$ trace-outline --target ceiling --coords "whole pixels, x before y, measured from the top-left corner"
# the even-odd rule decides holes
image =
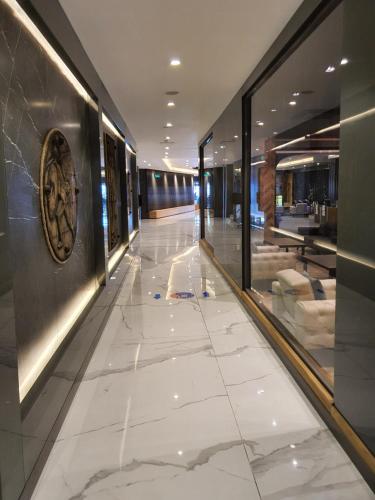
[[[80,39],[82,44],[136,140],[139,166],[147,168],[175,169],[198,166],[198,141],[219,116],[283,28],[303,0],[106,0],[59,0]],[[175,67],[169,66],[171,58],[179,58],[182,65]],[[169,147],[169,160],[164,160],[165,146]],[[177,95],[171,97],[166,95],[166,91],[179,91]],[[168,101],[174,101],[175,106],[170,109],[167,105]],[[163,128],[167,122],[173,123],[173,128]],[[162,143],[169,135],[171,144]]]

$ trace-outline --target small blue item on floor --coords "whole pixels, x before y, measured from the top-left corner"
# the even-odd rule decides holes
[[[204,291],[203,294],[204,297],[209,297],[209,293],[206,291]]]
[[[161,298],[161,294],[159,293],[155,293],[154,298],[156,299],[160,299]]]

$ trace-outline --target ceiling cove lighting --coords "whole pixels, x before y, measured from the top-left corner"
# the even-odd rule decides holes
[[[16,0],[6,0],[6,4],[12,9],[13,13],[44,50],[48,56],[56,65],[64,76],[71,84],[83,99],[91,105],[95,110],[99,109],[96,103],[92,98],[70,69],[65,63],[41,32],[20,6]]]
[[[173,101],[169,101],[167,104],[168,107],[175,107],[175,103]]]
[[[294,160],[284,161],[279,162],[277,166],[277,169],[281,169],[286,168],[291,166],[295,166],[303,164],[312,163],[314,162],[314,157],[312,156],[310,157],[305,157]]]
[[[176,67],[181,65],[181,60],[178,58],[174,58],[170,60],[170,66]]]
[[[314,133],[314,135],[322,134],[335,129],[340,128],[340,123],[338,123],[331,126],[321,129]]]
[[[130,153],[135,155],[136,153],[134,149],[132,148],[130,144],[126,143],[126,148]]]
[[[329,65],[325,70],[326,73],[331,73],[335,71],[335,67],[333,65]]]
[[[120,134],[116,127],[115,127],[107,116],[103,113],[102,114],[102,119],[105,124],[120,140],[124,141],[124,137]]]
[[[304,141],[307,138],[304,136],[301,137],[287,142],[278,146],[276,146],[270,150],[274,151],[280,149],[281,149],[292,144],[294,144],[298,142]]]
[[[346,59],[345,57],[341,59],[340,64],[340,65],[344,65],[348,64],[349,61],[347,57]]]

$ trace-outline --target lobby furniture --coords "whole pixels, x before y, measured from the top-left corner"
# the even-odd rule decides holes
[[[336,276],[336,254],[316,255],[306,255],[306,254],[299,257],[304,264],[304,268],[307,272],[307,267],[308,263],[316,265],[328,271],[331,278]]]
[[[285,269],[295,269],[297,262],[297,255],[293,252],[288,253],[286,252],[270,252],[268,253],[254,253],[251,258],[251,276],[252,280],[270,280],[275,279],[278,272]]]
[[[296,203],[296,205],[291,206],[289,210],[289,214],[291,215],[300,216],[304,216],[309,214],[310,212],[310,208],[308,204],[306,203]]]
[[[163,209],[153,210],[152,209],[149,213],[149,218],[152,219],[156,219],[171,216],[180,214],[190,212],[195,210],[195,205],[183,205],[185,206],[181,206]]]
[[[310,280],[305,276],[293,269],[287,269],[276,273],[277,281],[272,282],[272,312],[284,325],[288,330],[306,349],[333,348],[334,344],[335,325],[336,279],[331,279],[319,280],[326,298],[323,300],[316,300]]]
[[[275,253],[280,251],[280,247],[276,245],[268,245],[260,244],[251,245],[253,246],[251,247],[252,253]]]
[[[300,247],[303,255],[305,252],[305,248],[307,245],[302,241],[296,240],[292,238],[283,238],[269,237],[264,239],[264,244],[275,245],[280,247],[281,248],[285,248],[286,252],[289,252],[289,248],[294,248],[299,249]]]

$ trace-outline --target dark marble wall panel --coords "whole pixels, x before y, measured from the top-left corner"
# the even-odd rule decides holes
[[[149,211],[194,204],[193,180],[193,176],[188,174],[176,173],[144,169],[140,170],[141,180],[142,210],[142,217],[147,219]]]
[[[16,347],[15,320],[12,274],[9,251],[9,237],[7,215],[5,162],[4,151],[4,138],[0,134],[0,499],[16,499],[23,488],[24,480],[22,439],[21,416],[19,403],[17,354]],[[3,124],[4,114],[4,106],[0,105],[0,120]]]
[[[38,365],[43,351],[51,350],[59,344],[62,333],[58,331],[64,326],[58,320],[64,314],[70,314],[67,309],[78,294],[92,290],[96,287],[91,175],[89,106],[66,79],[29,34],[16,20],[5,6],[1,3],[1,28],[2,32],[0,93],[4,109],[3,134],[8,190],[8,207],[12,254],[14,265],[14,294],[16,309],[16,326],[19,355],[19,373],[21,388],[26,384],[31,371]],[[40,215],[39,194],[39,166],[42,142],[47,132],[54,127],[59,128],[65,135],[69,143],[75,164],[78,186],[80,190],[78,197],[78,226],[76,242],[72,255],[64,265],[59,265],[52,259],[45,241]]]
[[[340,211],[338,226],[337,303],[334,399],[336,406],[374,453],[375,451],[375,294],[374,290],[375,274],[375,226],[374,222],[375,200],[374,192],[375,180],[375,143],[374,139],[375,123],[375,61],[374,57],[375,39],[373,24],[375,17],[375,3],[371,0],[362,0],[356,2],[344,1],[344,35],[343,54],[350,62],[342,69],[342,88],[339,191]]]

